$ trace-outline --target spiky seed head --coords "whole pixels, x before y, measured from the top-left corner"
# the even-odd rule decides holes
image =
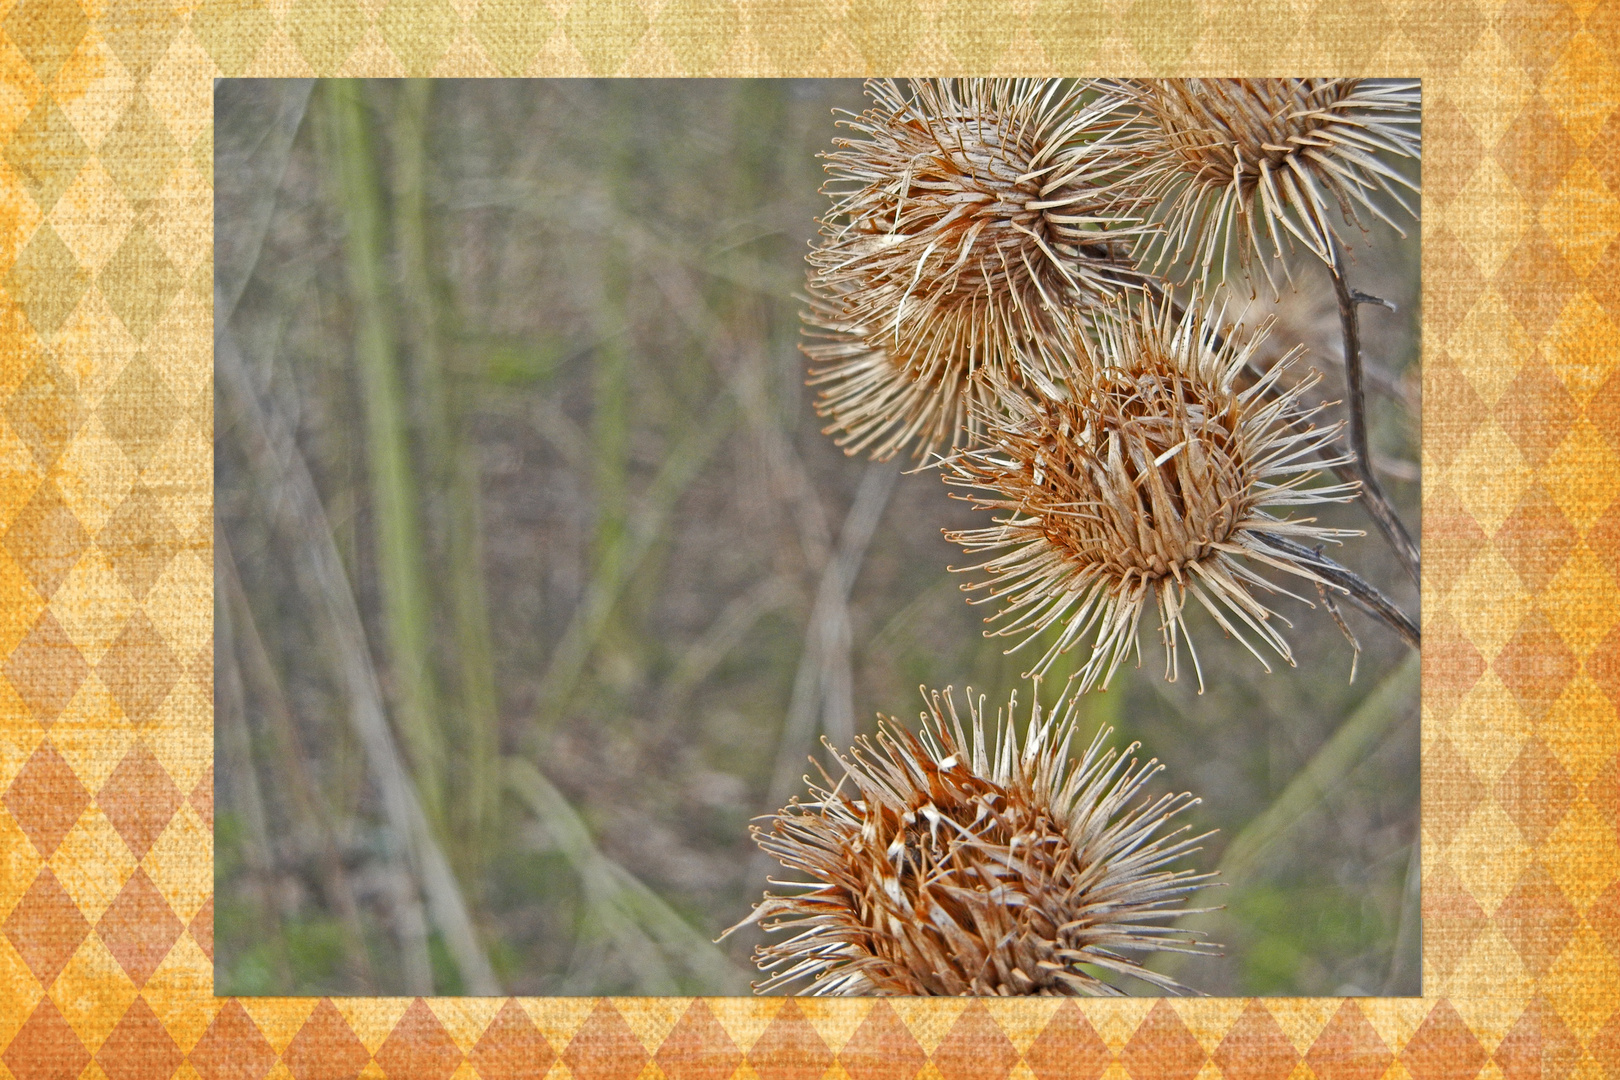
[[[1276,265],[1289,275],[1284,249],[1296,241],[1326,263],[1346,224],[1365,231],[1362,210],[1404,235],[1391,213],[1417,218],[1417,211],[1406,193],[1418,194],[1419,186],[1392,166],[1389,159],[1420,156],[1420,90],[1417,81],[1350,79],[1271,79],[1170,79],[1120,82],[1113,87],[1132,101],[1145,121],[1133,127],[1129,141],[1141,164],[1134,180],[1144,199],[1160,204],[1161,232],[1147,237],[1142,250],[1143,263],[1159,268],[1188,256],[1190,270],[1204,282],[1228,265],[1234,253],[1245,270],[1259,269],[1275,294],[1277,290]]]
[[[982,368],[997,365],[1015,383],[1030,377],[1028,360],[1057,329],[1064,306],[1091,303],[1141,283],[1129,250],[1144,226],[1134,219],[1124,191],[1124,158],[1115,151],[1120,100],[1062,80],[962,80],[869,81],[872,108],[841,123],[853,132],[825,156],[833,205],[810,256],[812,292],[820,296],[806,317],[810,325],[841,336],[842,346],[810,352],[825,390],[822,407],[852,447],[870,445],[876,456],[889,456],[910,440],[919,451],[945,443],[940,406],[905,388],[912,382],[941,389],[955,403],[981,393]],[[895,409],[882,437],[869,438],[883,409]]]
[[[1168,866],[1198,848],[1187,827],[1166,828],[1171,818],[1199,801],[1188,794],[1143,795],[1144,787],[1163,766],[1123,756],[1105,745],[1111,729],[1100,730],[1077,762],[1069,755],[1079,717],[1075,698],[1057,701],[1043,716],[1038,686],[1024,737],[1015,726],[1016,692],[987,735],[985,701],[969,697],[970,725],[965,731],[951,690],[923,695],[928,708],[917,733],[883,716],[875,740],[859,739],[837,782],[827,777],[752,832],[761,848],[799,875],[786,895],[769,894],[737,928],[757,923],[788,938],[758,948],[754,958],[770,976],[755,988],[761,993],[800,983],[798,993],[817,995],[1120,995],[1122,976],[1165,990],[1184,992],[1178,982],[1140,966],[1143,955],[1157,951],[1201,952],[1211,948],[1165,923],[1188,913],[1182,900],[1214,875]]]
[[[1136,650],[1138,622],[1150,603],[1156,608],[1169,681],[1179,674],[1179,643],[1185,639],[1202,691],[1202,673],[1183,616],[1194,600],[1270,670],[1253,639],[1263,642],[1291,665],[1293,656],[1277,625],[1287,621],[1264,605],[1255,593],[1290,593],[1255,572],[1256,564],[1317,582],[1317,574],[1271,542],[1274,535],[1311,545],[1356,533],[1277,514],[1285,507],[1351,500],[1359,492],[1356,484],[1308,486],[1322,468],[1348,460],[1318,458],[1343,425],[1316,428],[1311,419],[1326,405],[1301,402],[1320,377],[1316,371],[1286,383],[1301,350],[1296,348],[1245,388],[1239,378],[1267,332],[1264,326],[1239,345],[1236,328],[1206,317],[1196,299],[1182,312],[1170,301],[1145,300],[1117,305],[1086,334],[1075,332],[1064,396],[1008,398],[1009,414],[987,419],[986,446],[959,452],[942,463],[945,483],[971,490],[963,498],[980,508],[1004,513],[990,527],[946,532],[946,538],[990,559],[964,570],[987,576],[963,588],[1002,605],[985,634],[1023,636],[1020,646],[1054,626],[1059,633],[1032,669],[1038,674],[1087,635],[1095,636],[1079,675],[1081,690],[1107,685],[1125,656]]]
[[[882,339],[866,326],[849,320],[840,301],[810,286],[807,307],[801,314],[806,340],[799,346],[811,362],[809,385],[822,388],[816,406],[818,414],[832,422],[824,429],[847,454],[869,453],[874,460],[887,460],[910,445],[914,458],[977,441],[983,416],[996,411],[994,390],[980,368],[976,373],[942,355],[925,364],[894,346],[874,343]]]

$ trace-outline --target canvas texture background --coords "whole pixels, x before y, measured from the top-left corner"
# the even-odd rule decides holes
[[[1620,0],[1293,0],[1017,0],[610,0],[208,0],[204,3],[0,0],[0,1078],[118,1080],[388,1077],[584,1080],[1146,1079],[1377,1080],[1620,1076],[1620,359]],[[1423,999],[1022,1001],[722,999],[219,999],[212,989],[211,98],[217,76],[862,75],[867,74],[1368,74],[1422,76],[1424,84],[1424,378]]]

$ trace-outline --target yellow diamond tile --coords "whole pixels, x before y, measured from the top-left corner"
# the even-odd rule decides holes
[[[1212,998],[1187,1001],[1177,1010],[1190,1032],[1200,1043],[1206,1052],[1213,1053],[1232,1026],[1248,1006],[1247,1000],[1240,998]]]
[[[681,1017],[690,1003],[685,998],[659,998],[615,999],[615,1004],[623,1016],[628,1027],[651,1055],[655,1052]]]
[[[50,860],[50,864],[59,881],[89,921],[94,924],[114,900],[136,866],[136,862],[125,843],[104,813],[93,804],[81,816]]]
[[[1447,735],[1479,779],[1489,787],[1513,764],[1532,729],[1511,693],[1492,671],[1487,670],[1459,704]]]
[[[241,73],[245,77],[289,77],[308,78],[317,76],[317,70],[303,55],[292,37],[278,26],[273,26],[262,47]]]
[[[98,417],[92,416],[91,420],[81,429],[57,464],[57,486],[69,508],[91,536],[99,532],[129,492],[136,478],[136,470],[105,431]]]
[[[1488,534],[1494,534],[1516,507],[1533,475],[1513,441],[1493,419],[1486,419],[1452,463],[1447,478],[1459,495],[1464,507]],[[1453,588],[1462,590],[1468,582],[1461,582]]]
[[[29,1017],[44,994],[23,960],[3,934],[0,934],[0,1044],[8,1045]]]
[[[1486,290],[1453,333],[1447,347],[1454,363],[1487,407],[1494,405],[1512,382],[1523,364],[1534,360],[1534,348],[1529,338],[1501,295],[1493,290]]]
[[[1583,278],[1591,274],[1611,241],[1620,231],[1620,201],[1606,186],[1595,168],[1585,156],[1577,159],[1542,207],[1540,214],[1541,224],[1577,275]]]
[[[1110,1002],[1111,1009],[1088,1016],[1098,1034],[1114,1053],[1118,1055],[1156,1003],[1150,999],[1134,998]]]
[[[50,996],[71,1027],[92,1053],[97,1050],[137,996],[137,990],[114,957],[97,935],[91,933],[74,954],[51,989]]]
[[[1375,1031],[1392,1053],[1400,1053],[1432,1009],[1435,992],[1430,988],[1431,999],[1405,998],[1363,999],[1357,1003]],[[1383,1080],[1410,1080],[1409,1076],[1398,1062],[1384,1075]]]
[[[1274,998],[1265,1003],[1283,1032],[1299,1053],[1303,1055],[1307,1052],[1338,1011],[1342,1003],[1336,999]]]
[[[1022,1054],[1028,1050],[1048,1024],[1060,1003],[1059,1001],[1034,999],[1010,1000],[985,998],[982,1002],[991,1016],[1016,1049]]]
[[[6,35],[0,34],[0,140],[8,139],[32,110],[43,90],[26,59]]]
[[[779,1000],[771,1004],[772,999],[728,998],[708,1002],[716,1020],[740,1051],[746,1054],[759,1039],[781,1005]],[[566,999],[549,999],[542,1008],[527,1001],[522,1003],[538,1028],[553,1047],[562,1048],[589,1016],[589,1010],[578,1012],[571,1008],[564,1008],[554,1013],[549,1008],[552,1002],[564,1002]],[[555,1030],[564,1042],[552,1037]]]
[[[76,380],[80,401],[89,409],[97,406],[109,388],[136,354],[139,344],[113,312],[99,288],[91,287],[60,330],[55,343],[57,360],[61,368]]]
[[[949,1008],[928,1009],[925,1004],[916,999],[892,999],[890,1004],[926,1053],[932,1054],[968,1005],[965,1001],[958,1002]]]
[[[95,666],[123,629],[134,608],[134,601],[109,559],[93,545],[80,558],[51,599],[50,609],[88,664]]]
[[[68,705],[51,726],[52,742],[88,790],[97,792],[122,758],[133,738],[129,725],[99,676],[93,670],[87,673]]]
[[[1438,75],[1424,80],[1425,98],[1441,93],[1463,112],[1470,125],[1487,148],[1494,146],[1517,118],[1534,91],[1534,87],[1502,40],[1492,31],[1480,35],[1455,75]]]
[[[55,96],[61,109],[85,143],[93,150],[97,149],[130,103],[137,82],[93,26],[69,58],[57,78]]]
[[[142,477],[147,486],[163,499],[166,512],[183,537],[211,537],[212,513],[212,441],[205,436],[194,417],[187,417],[178,423],[143,471]]]
[[[855,1004],[847,999],[828,998],[822,1001],[823,1008],[801,1010],[813,1029],[835,1054],[841,1051],[870,1012],[870,1003]]]
[[[192,678],[182,675],[176,682],[167,699],[145,726],[153,752],[182,792],[189,792],[213,768],[212,697]],[[191,657],[178,657],[182,667],[189,663]]]
[[[98,272],[122,242],[135,218],[134,212],[116,184],[96,160],[92,159],[53,207],[50,220],[58,235],[84,268],[92,273]]]
[[[1512,1026],[1522,1008],[1524,998],[1534,986],[1533,976],[1524,968],[1511,944],[1493,924],[1488,924],[1448,976],[1425,982],[1424,995],[1446,997],[1476,1032],[1483,1027],[1496,1028],[1496,1041]]]
[[[1568,302],[1549,333],[1544,346],[1548,364],[1564,383],[1578,403],[1585,406],[1614,369],[1620,358],[1620,331],[1588,290],[1579,288]]]
[[[1451,203],[1440,212],[1443,225],[1459,239],[1484,277],[1494,276],[1520,239],[1525,228],[1533,218],[1512,181],[1494,159],[1487,157],[1474,172],[1468,182]]]
[[[1549,747],[1576,784],[1587,784],[1620,749],[1620,727],[1614,723],[1615,707],[1592,679],[1583,674],[1577,677],[1554,704],[1545,718],[1540,730]]]
[[[1607,569],[1585,543],[1581,541],[1537,602],[1568,644],[1583,655],[1599,642],[1620,618],[1620,591]]]
[[[0,812],[0,923],[4,920],[37,878],[42,862],[30,840],[9,812]],[[4,979],[5,959],[0,955],[0,979]],[[0,980],[0,986],[8,985]],[[4,1037],[0,1028],[0,1038]]]
[[[182,402],[196,401],[210,385],[212,369],[211,301],[188,289],[180,293],[156,328],[147,350],[147,358]]]
[[[1585,909],[1620,876],[1620,844],[1616,843],[1615,831],[1585,795],[1579,795],[1546,841],[1539,855],[1558,885],[1575,906]]]
[[[184,803],[140,863],[182,921],[189,922],[213,890],[212,851],[212,832],[201,820],[189,803]]]
[[[263,4],[254,0],[205,0],[193,11],[189,28],[227,77],[239,77],[262,47],[273,26],[273,19]]]
[[[1598,988],[1620,986],[1620,966],[1595,930],[1584,924],[1577,929],[1571,942],[1541,982],[1539,988],[1574,1034],[1582,1040],[1589,1040],[1608,1019],[1615,1009],[1611,995],[1595,992]]]
[[[210,549],[189,548],[183,550],[171,560],[146,597],[144,607],[159,634],[182,661],[194,655],[212,637],[212,621],[208,614],[212,600],[212,553]]]
[[[469,1053],[506,1002],[498,998],[429,998],[427,1005],[462,1052]],[[691,1003],[685,999],[661,999],[678,1001],[683,1011]],[[656,1052],[658,1044],[654,1043],[650,1052]]]
[[[172,40],[167,51],[147,78],[145,88],[154,108],[164,120],[171,134],[180,146],[189,146],[212,122],[213,79],[224,75],[195,36],[183,28]]]
[[[712,0],[674,0],[664,6],[658,15],[655,32],[672,54],[681,70],[688,75],[707,75],[713,73],[741,30],[741,19],[736,6],[723,0],[717,3]]]
[[[382,11],[379,22],[382,37],[409,75],[416,77],[427,76],[433,72],[459,27],[461,20],[448,0],[392,0]]]
[[[8,419],[0,412],[0,530],[6,530],[34,493],[45,476],[33,454],[17,434]],[[12,596],[11,592],[4,592],[0,595]],[[4,647],[3,638],[0,638],[0,647]]]
[[[213,964],[188,934],[183,933],[142,989],[142,995],[182,1051],[188,1053],[194,1047],[227,999],[216,999],[213,995]]]
[[[527,74],[555,25],[555,18],[543,6],[524,3],[519,0],[484,0],[471,21],[471,27],[490,59],[503,76],[515,77]]]
[[[502,72],[491,60],[475,30],[471,25],[462,25],[432,72],[433,78],[501,78]]]
[[[0,160],[0,207],[5,208],[0,213],[0,277],[9,272],[15,261],[41,220],[41,215],[37,205],[13,168],[6,162]]]
[[[409,75],[404,66],[388,46],[377,27],[372,26],[365,31],[353,52],[348,55],[336,72],[339,77],[350,78],[370,77],[375,78],[402,78]]]
[[[1590,143],[1620,101],[1620,73],[1589,34],[1583,31],[1575,35],[1564,53],[1549,73],[1542,87],[1543,96],[1559,116],[1570,136],[1583,148]]]
[[[565,28],[572,44],[583,56],[592,74],[599,76],[612,75],[618,71],[647,31],[649,22],[641,4],[635,0],[603,0],[603,2],[587,5],[571,5],[566,19]]]
[[[334,998],[333,1003],[369,1052],[375,1054],[411,1003],[410,998]],[[594,1008],[595,999],[581,999]],[[558,1047],[564,1044],[552,1043]]]
[[[202,259],[211,253],[212,223],[212,195],[207,176],[194,162],[185,159],[157,192],[154,209],[155,220],[150,229],[151,235],[183,276],[194,273]]]
[[[1510,891],[1530,859],[1532,851],[1523,841],[1517,827],[1493,799],[1486,798],[1454,838],[1448,850],[1448,856],[1457,878],[1486,912],[1494,911]]]
[[[314,1010],[318,1002],[316,998],[268,998],[259,997],[237,999],[277,1054],[283,1054]],[[435,1001],[461,999],[431,999]]]
[[[1583,530],[1590,527],[1616,499],[1614,477],[1620,461],[1593,424],[1583,417],[1575,422],[1568,437],[1559,446],[1542,470],[1540,480],[1560,509],[1571,522]]]

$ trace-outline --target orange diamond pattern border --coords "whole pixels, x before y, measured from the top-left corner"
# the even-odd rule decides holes
[[[0,1080],[314,1080],[331,1077],[549,1080],[1122,1080],[1383,1080],[1620,1078],[1620,322],[1620,0],[571,0],[0,0]],[[192,821],[211,816],[208,697],[186,683],[208,680],[206,596],[168,603],[196,557],[211,552],[207,357],[171,344],[202,332],[210,314],[211,80],[224,76],[855,76],[874,73],[1033,74],[1375,73],[1422,76],[1429,116],[1424,221],[1426,485],[1431,565],[1422,596],[1432,637],[1424,675],[1424,998],[1345,1000],[904,1001],[741,999],[219,999],[212,996],[212,898],[162,883],[210,876],[211,854]],[[156,882],[151,850],[169,853]]]

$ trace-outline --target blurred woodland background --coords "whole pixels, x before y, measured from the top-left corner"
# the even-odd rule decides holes
[[[839,81],[221,81],[216,84],[216,992],[223,994],[747,994],[757,931],[711,943],[760,898],[770,868],[749,842],[748,820],[786,803],[823,734],[843,747],[880,712],[915,721],[919,683],[1006,698],[1037,651],[1004,656],[945,568],[972,562],[939,532],[985,522],[948,496],[937,475],[847,458],[821,433],[797,344],[805,252],[827,200],[817,192],[838,109],[863,108],[860,83]],[[1142,664],[1084,702],[1090,719],[1168,765],[1155,786],[1200,794],[1194,828],[1218,829],[1192,861],[1228,884],[1201,897],[1225,910],[1199,919],[1225,957],[1186,959],[1177,977],[1212,995],[1417,994],[1419,987],[1417,660],[1390,631],[1344,609],[1365,650],[1351,684],[1351,647],[1323,611],[1283,601],[1299,666],[1268,673],[1205,617],[1193,626],[1210,687],[1167,683],[1150,625]],[[1382,228],[1353,248],[1352,284],[1399,307],[1361,309],[1376,465],[1409,527],[1419,524],[1418,245]],[[1324,269],[1301,260],[1297,289],[1277,305],[1235,297],[1247,322],[1275,313],[1274,355],[1303,342],[1331,400],[1342,396],[1337,311]],[[1333,554],[1414,613],[1417,594],[1375,533]],[[1354,504],[1319,515],[1335,524],[1371,529]],[[1046,680],[1048,700],[1074,663],[1066,657]]]

